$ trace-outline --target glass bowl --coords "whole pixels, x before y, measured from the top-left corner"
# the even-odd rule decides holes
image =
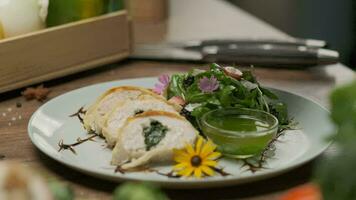
[[[251,157],[260,153],[263,151],[276,134],[278,129],[278,120],[276,117],[269,113],[259,110],[240,108],[222,108],[220,109],[213,110],[204,114],[199,121],[200,126],[204,134],[214,142],[218,147],[218,151],[219,151],[226,156],[237,158],[246,158]]]

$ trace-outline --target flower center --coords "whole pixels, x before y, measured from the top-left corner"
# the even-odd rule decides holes
[[[202,160],[200,156],[196,155],[191,158],[191,162],[192,166],[197,167],[201,165]]]

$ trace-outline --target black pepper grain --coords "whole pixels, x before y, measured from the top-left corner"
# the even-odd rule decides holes
[[[17,102],[16,105],[17,108],[21,108],[22,106],[21,102]]]

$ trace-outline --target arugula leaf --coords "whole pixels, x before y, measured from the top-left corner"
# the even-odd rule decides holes
[[[203,102],[213,97],[213,94],[208,93],[196,92],[198,93],[194,93],[189,96],[187,96],[187,101],[191,103],[198,103]]]
[[[260,87],[260,89],[264,95],[273,100],[278,100],[278,96],[274,94],[274,93],[267,89],[266,88]]]
[[[245,80],[249,81],[253,83],[257,83],[257,81],[252,72],[253,71],[244,70],[246,71],[241,72],[243,73],[242,78]]]
[[[218,96],[222,106],[225,107],[229,107],[233,105],[233,98],[231,97],[234,90],[235,89],[237,88],[233,87],[235,86],[229,85],[225,87],[220,91]]]
[[[203,105],[196,107],[191,113],[192,116],[199,118],[204,114],[207,112],[209,112],[211,109],[204,105]]]
[[[273,114],[278,120],[281,125],[286,125],[290,123],[290,121],[288,117],[287,105],[283,103],[279,102],[274,104],[269,104],[271,114]]]
[[[168,87],[167,96],[168,94],[168,99],[174,96],[178,96],[183,98],[184,99],[185,99],[185,95],[184,82],[185,77],[184,75],[176,74],[174,75],[172,75],[170,83]]]

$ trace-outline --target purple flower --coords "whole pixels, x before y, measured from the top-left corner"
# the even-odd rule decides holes
[[[159,79],[159,83],[155,84],[155,86],[153,90],[155,93],[159,94],[163,94],[165,89],[167,88],[170,82],[170,78],[169,75],[164,74],[164,75],[159,76],[158,81]]]
[[[219,83],[217,79],[213,76],[209,77],[211,78],[205,77],[201,78],[199,81],[199,87],[201,91],[206,93],[210,93],[218,89],[219,87]]]

